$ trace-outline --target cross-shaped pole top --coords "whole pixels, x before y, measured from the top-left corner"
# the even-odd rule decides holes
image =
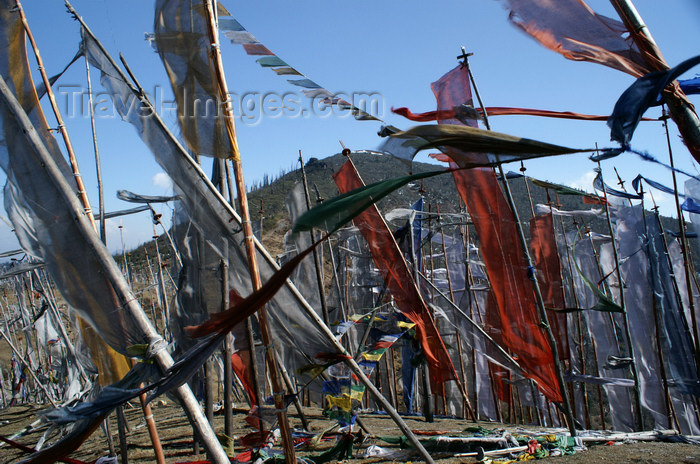
[[[463,67],[467,65],[468,61],[468,57],[472,56],[474,54],[472,53],[467,53],[465,48],[463,45],[461,48],[462,54],[458,56],[457,57],[458,60],[461,60],[461,63]]]

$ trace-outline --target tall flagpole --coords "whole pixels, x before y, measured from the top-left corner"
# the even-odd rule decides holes
[[[576,436],[575,424],[568,393],[566,389],[558,351],[555,339],[550,326],[546,310],[538,281],[536,272],[533,272],[531,278],[535,294],[540,317],[545,330],[552,353],[555,370],[563,403],[562,405],[570,433],[572,437]],[[528,268],[535,269],[531,258],[517,209],[504,171],[501,163],[499,163],[498,168],[508,203],[514,215],[516,226],[522,249]],[[486,109],[482,101],[474,78],[469,65],[468,58],[471,54],[467,54],[465,48],[462,46],[462,55],[457,58],[463,58],[476,97],[482,110],[483,117],[487,130],[491,130]]]
[[[686,232],[686,226],[684,216],[680,204],[676,171],[671,169],[674,192],[674,198],[678,220],[684,266],[684,270],[686,282],[686,289],[688,296],[688,305],[691,318],[696,367],[700,373],[700,341],[698,337],[698,327],[692,281],[693,269]],[[675,168],[668,126],[668,115],[664,113],[663,122],[669,155],[670,167]]]
[[[138,90],[131,85],[128,78],[116,64],[68,0],[63,0],[69,11],[80,23],[84,31],[94,41],[96,45],[115,69],[119,76],[139,100],[149,111],[157,125],[174,145],[184,161],[184,166],[192,172],[205,186],[208,191],[237,225],[242,223],[240,216],[221,195],[201,168],[180,144],[159,116],[144,93]],[[345,363],[366,387],[370,393],[374,395],[410,442],[419,452],[427,463],[432,464],[433,460],[416,436],[396,411],[367,377],[362,369],[352,358],[344,358]],[[347,350],[337,339],[334,333],[326,326],[318,315],[303,298],[296,287],[288,281],[287,287],[294,296],[307,316],[336,349],[338,353],[347,354]],[[189,392],[188,401],[185,408],[188,414],[198,412],[196,424],[192,418],[193,425],[214,435],[207,423],[201,425],[202,421],[206,422],[199,405],[186,384],[177,389],[180,394],[184,388]],[[273,259],[257,241],[256,246],[258,250],[273,269],[278,269]],[[221,450],[222,460],[217,459],[216,463],[230,463],[222,448],[218,445]],[[127,310],[137,304],[133,298],[127,301]],[[168,353],[158,352],[156,358],[170,357]],[[107,266],[117,268],[113,260]],[[0,80],[0,96],[2,93],[2,84]]]
[[[616,273],[618,278],[620,305],[622,309],[623,319],[623,326],[627,343],[628,354],[631,360],[631,367],[634,383],[633,389],[635,405],[635,421],[637,430],[643,430],[643,420],[639,382],[639,376],[631,338],[631,334],[628,315],[626,310],[624,288],[624,284],[620,268],[620,262],[616,243],[615,236],[609,209],[609,204],[601,167],[598,161],[599,174],[603,185],[603,191],[605,203],[604,207],[605,209],[608,226],[611,237],[611,243]]]
[[[106,244],[106,227],[104,215],[105,214],[104,197],[101,166],[97,138],[94,113],[93,98],[89,60],[85,58],[87,86],[88,84],[88,96],[89,110],[94,151],[98,186],[99,204],[99,218],[100,224],[99,228],[102,241]]]
[[[97,233],[97,226],[84,183],[82,179],[73,147],[55,98],[44,64],[26,17],[20,0],[15,0],[18,13],[27,37],[32,47],[47,94],[68,154],[71,167],[78,190],[78,195],[84,211],[93,228]],[[145,403],[145,394],[141,394],[141,402],[143,411],[156,454],[158,464],[164,463],[160,442],[150,406]],[[89,96],[91,119],[98,176],[98,182],[100,186],[100,201],[101,233],[102,241],[106,242],[106,236],[104,220],[104,207],[102,199],[101,182],[101,176],[95,131],[92,103],[92,92]],[[114,358],[121,356],[106,345],[102,344],[102,353],[93,353],[93,356],[106,355]],[[90,82],[89,65],[86,59],[88,86]],[[107,375],[111,377],[117,373],[100,372],[103,376]],[[81,318],[80,322],[81,328],[84,331],[85,325]],[[125,448],[121,451],[126,455]]]
[[[652,71],[661,71],[669,68],[649,30],[633,4],[631,0],[609,0],[631,34],[632,38],[642,52],[643,58]],[[660,94],[668,106],[671,116],[676,124],[687,147],[696,161],[700,161],[700,122],[692,106],[683,93],[678,84],[674,83],[673,91],[665,91]]]
[[[250,215],[240,155],[237,142],[233,111],[229,98],[229,93],[225,76],[218,35],[218,26],[215,15],[212,0],[203,0],[206,11],[206,17],[209,28],[209,37],[211,45],[211,55],[219,89],[219,96],[225,112],[224,122],[231,147],[230,159],[233,165],[234,175],[244,236],[245,247],[254,291],[258,290],[262,285],[258,267],[254,237],[250,220]],[[265,349],[266,362],[268,367],[268,374],[272,387],[275,404],[287,464],[295,464],[296,460],[294,447],[284,402],[284,392],[278,378],[278,370],[277,361],[272,351],[274,350],[268,326],[266,309],[263,305],[259,311],[259,319],[261,336]]]
[[[324,323],[330,325],[329,315],[325,299],[323,268],[318,250],[314,247],[313,254],[317,284],[319,291],[320,302]],[[305,202],[307,209],[311,209],[311,203],[305,168],[301,150],[299,150],[299,156],[300,168],[302,176],[302,180],[305,196]],[[309,233],[312,242],[316,241],[314,232],[312,229]]]
[[[153,356],[164,372],[175,363],[166,348],[161,336],[157,333],[132,292],[108,250],[103,245],[87,217],[82,213],[83,207],[45,146],[37,131],[3,78],[0,75],[0,95],[22,130],[36,157],[37,165],[46,171],[68,207],[72,210],[76,224],[85,242],[86,252],[93,253],[100,263],[105,276],[113,287],[116,295],[145,337],[154,349]],[[176,391],[191,422],[203,438],[208,448],[213,453],[215,464],[229,464],[229,460],[211,428],[208,424],[195,397],[187,384],[182,384]]]

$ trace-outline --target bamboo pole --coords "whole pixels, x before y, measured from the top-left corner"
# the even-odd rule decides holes
[[[660,365],[660,372],[667,402],[668,424],[668,429],[672,428],[674,424],[679,433],[682,433],[673,401],[670,391],[667,373],[665,367],[665,356],[662,349],[661,342],[661,333],[660,329],[663,325],[662,318],[656,303],[656,295],[654,295],[654,304],[653,309],[655,321],[655,327],[657,351]],[[671,260],[665,235],[665,231],[660,218],[658,207],[651,192],[649,192],[654,205],[653,209],[655,218],[660,231],[664,252],[671,275],[675,296],[683,323],[685,331],[691,340],[689,327],[686,320],[683,316],[683,305],[675,275],[673,269],[673,264]],[[643,199],[643,190],[640,194]],[[652,240],[648,236],[647,240]],[[644,220],[646,224],[645,216]]]
[[[69,156],[69,160],[78,189],[78,195],[83,206],[83,210],[95,231],[97,228],[84,184],[82,180],[74,150],[58,106],[37,45],[35,41],[22,7],[20,0],[16,0],[17,9],[27,37],[31,44],[50,103],[58,124],[58,128],[61,134]],[[98,176],[98,181],[101,189],[101,172],[99,162],[99,158],[92,106],[92,92],[89,96],[91,121]],[[106,241],[106,232],[104,232],[104,208],[101,190],[100,191],[100,208],[102,235],[102,240]],[[155,424],[152,419],[152,415],[149,408],[146,404],[144,407],[144,416],[152,420],[147,420],[150,431],[155,430]],[[90,86],[90,82],[89,65],[86,60],[88,85]],[[154,436],[157,438],[157,431]],[[157,447],[156,442],[153,446]],[[126,267],[126,257],[125,262]]]
[[[248,206],[247,196],[239,150],[237,143],[232,107],[229,101],[229,92],[227,86],[219,44],[218,31],[212,0],[203,0],[209,29],[209,37],[211,45],[211,55],[217,80],[219,93],[225,113],[224,122],[232,151],[230,157],[233,165],[234,175],[242,221],[246,254],[248,259],[249,270],[254,290],[258,290],[262,285],[258,269],[257,259]],[[268,326],[266,308],[262,306],[258,313],[262,340],[266,350],[267,373],[272,387],[283,444],[287,464],[296,464],[295,452],[288,421],[284,401],[284,393],[279,382],[277,362],[271,351],[274,350]]]
[[[642,56],[646,63],[652,71],[661,71],[669,69],[662,55],[649,30],[633,4],[631,0],[609,0],[631,34],[632,38],[642,52]],[[668,106],[672,117],[678,128],[685,143],[694,159],[700,163],[700,123],[691,103],[687,99],[678,85],[674,82],[673,91],[664,91],[660,94]]]
[[[615,237],[608,205],[608,200],[607,193],[603,187],[603,191],[605,203],[604,207],[606,214],[607,222],[611,238],[611,243],[616,272],[618,278],[620,305],[623,312],[623,328],[625,332],[625,337],[627,341],[627,348],[629,356],[631,360],[631,369],[634,381],[633,392],[635,404],[635,421],[637,430],[643,430],[643,422],[640,390],[639,385],[639,375],[636,365],[636,361],[631,340],[631,335],[628,318],[625,306],[624,289],[624,282],[621,274],[619,258]],[[601,178],[601,182],[605,185],[603,179],[602,170],[598,162]]]
[[[28,355],[26,363],[28,366],[27,370],[32,378],[36,383],[38,387],[42,390],[53,407],[58,407],[57,403],[54,400],[47,390],[45,385],[39,380],[34,371],[34,367],[29,356]],[[9,338],[4,332],[0,331],[0,336],[2,336],[8,344],[13,352],[18,358],[18,362],[22,362],[25,363],[24,357],[22,355]]]
[[[331,241],[331,237],[327,241],[329,257],[331,264],[333,275],[333,280],[335,284],[338,295],[338,303],[344,320],[349,320],[349,315],[345,306],[338,274],[338,266],[336,263]],[[321,204],[324,200],[321,196],[318,188],[316,184],[314,184],[316,199],[316,205]]]
[[[568,241],[567,232],[563,218],[560,217],[560,225],[562,230],[562,234],[566,251],[567,264],[571,281],[570,282],[575,305],[577,308],[581,307],[574,284],[574,268],[572,264],[571,248]],[[581,348],[582,366],[585,371],[586,361],[583,339],[583,319],[580,311],[577,315],[577,320],[579,340],[579,344]],[[590,413],[588,399],[588,393],[587,386],[584,382],[582,386],[584,393],[587,423],[586,427],[590,429]],[[597,389],[599,406],[601,414],[602,424],[603,430],[605,430],[605,425],[603,413],[603,405],[600,385],[596,385]],[[599,376],[599,369],[597,361],[597,357],[594,356],[594,363],[596,375]],[[559,196],[556,194],[557,205],[560,205]]]
[[[436,209],[441,236],[441,242],[446,271],[446,276],[448,284],[449,296],[453,303],[455,302],[454,293],[447,251],[445,241],[445,235],[444,230],[441,224],[441,217],[439,204],[436,204]],[[457,354],[459,359],[460,373],[461,374],[460,379],[466,390],[468,386],[465,370],[460,331],[456,329],[455,334],[455,342],[457,346]],[[478,410],[475,406],[474,411],[474,420],[478,420]],[[466,410],[468,406],[465,401],[462,407]]]
[[[157,464],[165,464],[165,459],[159,435],[155,426],[154,418],[152,412],[150,405],[146,403],[146,395],[139,395],[139,398],[142,409],[146,415],[145,418],[149,435],[154,448],[153,449]]]
[[[253,327],[253,322],[257,316],[253,315],[245,319],[245,326],[246,342],[248,346],[250,362],[252,386],[255,397],[250,399],[257,404],[262,404],[261,399],[261,393],[259,382],[260,375],[255,348],[255,341]],[[235,212],[235,204],[234,189],[230,167],[227,160],[222,160],[223,162],[228,190],[228,204]],[[262,421],[259,422],[262,426]]]
[[[304,412],[294,385],[283,363],[279,360],[279,356],[275,351],[275,355],[278,359],[278,364],[280,368],[280,373],[287,389],[287,390],[293,394],[293,403],[303,427],[305,431],[310,431],[310,426],[307,418]]]
[[[558,352],[555,339],[551,329],[539,285],[536,273],[533,273],[531,279],[536,298],[537,305],[540,317],[552,352],[554,365],[567,422],[572,437],[576,436],[575,424],[572,412],[571,405],[566,388]],[[502,164],[498,164],[498,171],[501,175],[502,183],[507,200],[514,217],[523,254],[529,268],[534,268],[522,227],[517,209],[514,202],[508,181],[503,170]],[[463,47],[462,49],[464,62],[476,96],[482,110],[487,130],[491,130],[487,114],[476,85],[476,83],[468,63],[468,55]]]
[[[652,288],[652,311],[654,319],[655,341],[657,355],[664,394],[665,404],[667,411],[668,428],[672,428],[675,416],[675,410],[671,396],[665,366],[665,358],[663,354],[660,337],[661,335],[660,328],[662,324],[661,316],[658,309],[657,296]],[[673,274],[673,267],[668,253],[668,249],[664,235],[664,230],[658,215],[658,209],[652,195],[653,208],[659,228],[661,232],[665,255],[668,261],[669,269]],[[642,218],[645,231],[648,230],[644,201],[644,193],[643,188],[640,183],[640,190],[639,194],[641,198]],[[624,186],[624,182],[621,178],[615,167],[614,170],[618,179],[618,183],[623,191],[628,192]],[[675,294],[678,299],[679,308],[683,308],[682,307],[675,279],[673,275],[673,282],[676,292]],[[651,253],[649,253],[651,237],[647,237],[646,242],[647,254],[650,258]],[[628,199],[631,207],[632,205],[631,199]],[[680,433],[680,426],[678,430]]]
[[[118,298],[123,304],[147,339],[151,341],[152,346],[162,345],[162,339],[155,331],[124,279],[109,252],[99,239],[80,202],[48,151],[36,130],[3,78],[0,77],[0,95],[23,131],[37,158],[37,166],[45,169],[66,203],[74,212],[74,218],[86,242],[87,252],[93,253],[102,265],[102,269],[112,285]],[[202,414],[191,391],[187,385],[181,385],[177,390],[184,407],[195,427],[201,430],[209,447],[216,452],[219,448],[221,458],[216,460],[217,464],[229,464],[225,455],[212,430],[204,424]],[[163,371],[167,369],[174,363],[167,350],[161,349],[153,355]]]
[[[692,283],[692,277],[694,274],[691,260],[686,232],[686,225],[680,203],[678,190],[677,177],[674,164],[673,152],[671,147],[670,136],[666,118],[663,123],[664,126],[669,156],[674,192],[674,198],[679,226],[679,230],[681,237],[681,247],[684,263],[684,268],[688,298],[689,311],[691,316],[692,330],[695,352],[696,369],[700,372],[700,340],[698,330],[698,325]]]
[[[599,411],[602,428],[603,431],[606,431],[605,413],[603,401],[602,396],[602,390],[600,385],[598,383],[597,388],[597,393],[599,404]],[[599,366],[596,349],[595,341],[591,339],[592,351],[595,365],[596,369],[596,375],[600,377],[600,371]]]
[[[251,372],[252,387],[255,395],[252,400],[257,404],[261,404],[261,393],[259,382],[260,375],[255,348],[255,340],[253,328],[253,321],[257,320],[255,315],[248,317],[245,321],[246,342],[248,346],[249,352]],[[228,203],[233,211],[235,211],[235,202],[234,189],[230,166],[227,160],[223,160],[225,171],[228,190]],[[261,230],[262,233],[262,225]]]
[[[163,334],[166,339],[170,340],[172,336],[172,332],[170,330],[170,312],[167,291],[165,282],[163,269],[164,265],[161,256],[158,243],[158,239],[159,237],[156,232],[155,224],[153,224],[155,250],[158,269],[157,273],[158,277],[158,288],[161,301],[161,309],[164,314],[164,325]]]
[[[91,123],[91,128],[95,158],[99,200],[99,220],[100,224],[99,228],[102,241],[106,244],[106,225],[104,216],[105,212],[104,196],[101,165],[98,146],[94,113],[93,98],[91,79],[89,60],[85,57],[86,76],[88,88],[89,111]]]
[[[315,270],[323,319],[325,324],[329,326],[330,320],[325,295],[323,269],[319,253],[315,247],[312,253],[315,266]],[[305,200],[307,209],[311,209],[311,203],[305,168],[301,150],[299,150],[299,160],[301,168],[302,180],[305,196]],[[309,231],[310,237],[312,242],[316,241],[313,231]]]
[[[30,29],[23,9],[20,0],[15,0],[18,12],[24,28],[33,50],[42,79],[45,86],[47,95],[58,124],[58,128],[64,141],[69,158],[69,160],[78,189],[78,194],[84,207],[84,211],[93,226],[96,226],[93,214],[89,204],[86,189],[82,180],[77,164],[77,159],[54,95],[51,84],[45,69],[40,53]]]
[[[44,294],[48,305],[49,305],[48,311],[55,323],[55,325],[58,329],[60,335],[63,340],[67,350],[75,365],[81,378],[87,381],[88,379],[81,364],[78,362],[77,355],[75,348],[69,337],[62,320],[61,321],[60,313],[56,304],[55,299],[51,297],[40,277],[39,271],[35,269],[33,272],[35,273],[39,286]]]
[[[233,380],[232,357],[234,352],[233,347],[233,338],[231,334],[228,334],[224,342],[223,358],[224,372],[224,396],[223,400],[224,412],[224,433],[226,437],[227,450],[229,455],[233,455],[234,451],[233,426]],[[227,260],[222,259],[220,262],[221,280],[221,300],[222,298],[221,310],[224,311],[230,307],[229,292],[228,265]]]
[[[213,186],[208,177],[177,140],[160,118],[145,94],[131,87],[132,92],[139,97],[141,102],[150,110],[155,122],[170,139],[177,148],[185,163],[186,168],[190,170],[197,176],[225,210],[237,224],[241,224],[241,218]],[[352,359],[346,359],[345,362],[351,370],[366,387],[370,393],[378,397],[380,402],[399,428],[429,464],[434,462],[415,435],[387,400],[383,398],[376,388],[366,376],[359,365]],[[340,353],[347,354],[346,350],[333,333],[323,322],[303,298],[294,285],[287,281],[287,287],[297,300],[304,311],[311,320],[322,332]],[[127,77],[119,69],[104,48],[72,6],[68,0],[63,0],[69,11],[81,24],[84,30],[95,42],[105,54],[110,62],[118,71],[122,79],[128,83]],[[274,260],[260,244],[257,240],[253,239],[255,245],[264,258],[273,268],[278,269]],[[192,403],[187,403],[188,411],[190,406],[194,409],[198,408],[196,401],[188,387],[184,385],[189,393]],[[209,428],[203,425],[201,410],[199,410],[197,426],[201,427],[210,432]],[[159,351],[158,357],[166,356]],[[118,271],[115,265],[109,268]],[[133,303],[129,300],[129,309]]]

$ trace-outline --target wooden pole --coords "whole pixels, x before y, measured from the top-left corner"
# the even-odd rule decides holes
[[[446,275],[448,285],[449,295],[452,302],[455,303],[454,292],[445,240],[445,235],[444,230],[441,224],[441,217],[439,204],[436,204],[437,219],[440,229],[442,250],[445,263]],[[460,380],[466,391],[468,385],[466,377],[463,356],[462,345],[460,331],[456,329],[455,334],[455,342],[457,346],[457,354],[459,359],[460,373]],[[472,414],[474,421],[478,420],[478,409],[474,408]],[[471,409],[471,405],[466,402],[462,402],[464,410]],[[463,417],[467,417],[465,413]]]
[[[236,136],[232,106],[228,100],[229,96],[219,44],[218,31],[212,0],[202,0],[206,10],[206,17],[209,28],[209,37],[211,45],[211,56],[215,70],[219,93],[225,113],[224,122],[232,151],[230,156],[233,166],[234,175],[243,229],[245,246],[251,278],[254,290],[258,290],[262,285],[259,273],[253,233],[250,221],[247,196],[242,167]],[[286,464],[295,464],[296,460],[294,446],[288,421],[284,401],[284,393],[278,379],[278,370],[276,360],[272,354],[273,346],[268,326],[266,308],[262,307],[258,312],[260,327],[261,337],[266,350],[266,361],[278,418],[285,456]]]
[[[566,251],[567,264],[569,271],[570,280],[575,307],[580,308],[580,303],[574,287],[574,268],[572,264],[571,248],[568,242],[567,231],[563,218],[560,217],[560,225],[562,230],[562,234]],[[585,375],[586,362],[585,351],[583,337],[583,319],[580,311],[577,315],[579,345],[581,349],[582,367]],[[587,385],[584,382],[582,385],[584,396],[587,423],[585,427],[590,428],[590,416]],[[597,387],[599,407],[601,414],[603,431],[605,429],[605,425],[603,413],[603,405],[600,385],[598,383]],[[600,376],[597,361],[597,357],[594,357],[594,365],[596,376]],[[561,204],[560,203],[558,194],[556,194],[557,205]]]
[[[69,158],[69,160],[78,189],[78,194],[84,207],[84,211],[94,227],[95,221],[91,208],[90,208],[86,190],[77,164],[77,159],[54,95],[50,81],[47,74],[40,54],[32,33],[30,29],[25,15],[20,0],[15,0],[20,18],[35,55],[37,63],[50,103],[58,124],[58,128],[64,141]]]
[[[318,285],[321,308],[324,322],[326,325],[330,325],[330,320],[325,295],[323,269],[319,254],[316,248],[313,249],[313,257],[315,266],[317,285]],[[305,200],[307,209],[311,209],[311,203],[305,168],[301,150],[299,150],[299,160],[301,168],[302,180],[305,196]],[[316,241],[313,231],[309,231],[310,237],[312,242]]]
[[[263,239],[263,230],[264,212],[263,203],[264,201],[262,197],[260,200],[259,219],[260,240],[262,243]]]
[[[144,335],[154,347],[163,345],[162,339],[153,328],[149,320],[133,294],[109,252],[96,234],[93,224],[59,168],[44,145],[40,136],[3,78],[0,77],[0,94],[10,112],[16,119],[36,157],[37,166],[45,170],[60,193],[68,207],[74,211],[74,218],[87,246],[86,252],[93,253],[102,265],[102,270],[112,285],[116,295]],[[213,432],[205,423],[203,416],[188,385],[183,385],[176,390],[194,427],[198,428],[206,438],[206,445],[222,458],[214,460],[218,464],[228,464],[228,460]],[[172,358],[166,349],[156,349],[154,356],[162,370],[166,370],[174,364]],[[218,447],[220,453],[215,452]]]
[[[435,404],[434,392],[432,392],[429,376],[429,370],[427,360],[424,359],[421,368],[421,377],[423,385],[424,399],[423,410],[426,421],[430,423],[434,422]],[[428,258],[430,276],[430,282],[434,284],[434,271],[432,249],[432,242],[428,240],[427,245],[429,248]],[[428,207],[428,221],[430,221],[431,211],[431,206],[429,202]],[[419,237],[419,250],[422,237],[422,231]],[[431,304],[434,300],[434,295],[431,291]],[[431,310],[431,315],[434,319],[434,315]],[[425,260],[425,255],[423,255],[423,260]]]
[[[686,232],[686,226],[682,210],[680,204],[676,172],[674,168],[671,170],[674,190],[674,199],[678,220],[681,239],[681,247],[684,263],[684,268],[688,298],[689,311],[691,316],[692,330],[694,343],[696,368],[700,373],[700,340],[698,330],[698,325],[696,313],[695,300],[693,293],[692,280],[692,276],[694,276],[692,261],[690,257],[688,242]],[[669,130],[666,117],[663,122],[669,155],[670,167],[675,168],[673,154],[671,146]]]
[[[474,278],[471,269],[471,257],[469,233],[469,223],[468,221],[463,230],[460,225],[460,233],[462,234],[466,257],[466,278],[465,280],[466,290],[469,294],[469,316],[475,321],[474,314],[478,314],[481,323],[483,323],[480,305],[476,297],[476,291],[472,289],[473,282]],[[487,361],[487,369],[489,381],[489,386],[496,416],[494,419],[499,422],[503,423],[499,400],[495,388],[495,383],[492,369]],[[472,367],[475,381],[477,377],[477,360],[475,348],[472,348]],[[478,417],[478,389],[475,387],[475,413]],[[464,212],[466,216],[466,205],[464,205]],[[483,329],[475,324],[484,334]],[[501,350],[506,354],[505,350]]]
[[[663,354],[660,337],[661,335],[660,328],[662,324],[661,316],[658,309],[657,297],[652,288],[652,311],[654,316],[655,342],[662,384],[664,392],[665,404],[667,411],[668,428],[672,428],[675,416],[675,412],[669,388],[665,365],[665,358]],[[668,262],[669,268],[673,274],[673,267],[668,253],[668,249],[664,235],[664,230],[658,215],[658,209],[652,195],[653,208],[661,235],[664,248],[664,253]],[[645,231],[648,230],[644,201],[644,190],[640,183],[640,189],[642,216]],[[677,300],[680,308],[682,308],[682,304],[675,279],[674,275],[673,283]],[[618,181],[623,191],[627,191],[621,178],[616,168],[614,168]],[[652,237],[647,237],[646,242],[647,256],[651,256],[650,248]],[[628,199],[631,207],[632,205],[631,199]],[[677,430],[680,432],[680,425]]]
[[[599,411],[602,429],[604,432],[606,429],[605,414],[604,405],[602,397],[602,390],[600,385],[597,385],[597,393],[599,405]],[[596,349],[595,341],[591,340],[592,350],[594,362],[596,370],[596,375],[600,377],[600,372]]]
[[[535,213],[534,204],[529,183],[529,178],[525,175],[526,169],[522,160],[521,159],[520,165],[521,163],[521,167],[520,170],[523,175],[523,177],[527,192],[529,201],[531,214],[533,218],[535,217]]]
[[[164,326],[163,334],[166,339],[170,339],[172,335],[170,329],[170,312],[167,291],[163,272],[164,264],[162,261],[158,243],[158,236],[156,231],[155,224],[153,224],[154,237],[154,241],[158,270],[157,274],[158,276],[158,287],[161,300],[162,310],[164,314],[164,319],[166,323]]]
[[[4,378],[2,366],[0,366],[0,394],[2,401],[2,406],[3,408],[7,407],[8,402],[7,402],[6,398],[5,389],[5,380]]]
[[[665,367],[665,357],[662,350],[661,341],[662,334],[659,329],[663,326],[662,318],[657,305],[656,296],[654,295],[654,302],[653,309],[655,321],[655,327],[657,351],[660,365],[660,372],[667,402],[668,428],[672,428],[674,423],[679,433],[682,433],[677,417],[670,391],[667,373]],[[660,231],[664,252],[671,275],[675,296],[686,333],[690,337],[690,331],[686,319],[682,315],[683,305],[675,275],[673,272],[673,264],[671,260],[665,235],[665,231],[660,218],[658,207],[651,192],[649,192],[654,205],[653,209],[655,218]],[[646,224],[646,216],[644,220]],[[644,208],[642,208],[644,215]],[[643,196],[643,190],[641,194]]]
[[[338,304],[342,315],[344,320],[348,320],[349,316],[342,296],[342,292],[338,274],[338,268],[336,263],[332,245],[331,242],[331,237],[327,241],[329,257],[331,264],[333,275],[333,279],[336,286],[336,290],[338,294]],[[324,200],[321,196],[317,185],[315,183],[314,185],[316,200],[316,204],[321,204]]]
[[[98,146],[94,113],[93,98],[89,60],[88,60],[86,56],[85,60],[87,84],[88,86],[89,111],[90,117],[94,151],[98,186],[99,204],[99,220],[100,224],[99,228],[102,241],[106,244],[106,225],[104,216],[105,212],[103,186],[101,165]]]
[[[85,213],[93,228],[97,231],[97,228],[87,194],[86,189],[79,171],[77,160],[74,150],[58,106],[37,45],[35,41],[22,7],[20,0],[16,0],[17,9],[28,39],[30,41],[50,103],[58,124],[58,128],[64,141],[73,173],[74,178],[78,188],[78,194]],[[98,182],[100,186],[100,211],[101,219],[102,240],[106,242],[106,236],[104,220],[104,207],[101,190],[101,173],[99,161],[99,155],[96,138],[92,105],[92,93],[89,92],[90,111],[94,145],[98,176]],[[149,428],[156,429],[150,411],[150,407],[144,407],[144,415],[151,418]],[[88,85],[90,86],[90,79],[89,66],[86,59]]]
[[[303,427],[305,431],[310,431],[310,428],[308,420],[304,412],[294,385],[283,363],[279,360],[279,356],[275,351],[275,354],[278,358],[278,364],[280,368],[280,373],[287,389],[290,393],[294,394],[293,401],[296,410]]]
[[[28,367],[27,370],[32,378],[36,383],[39,388],[43,391],[47,398],[54,408],[57,408],[58,406],[48,391],[45,385],[40,381],[36,375],[34,366],[31,361],[31,357],[26,356],[26,361],[18,349],[14,345],[8,336],[2,331],[0,331],[0,336],[5,339],[12,351],[18,358],[18,362],[26,363]]]
[[[233,371],[232,367],[233,345],[233,338],[231,334],[228,334],[224,342],[223,360],[224,370],[224,396],[223,400],[224,412],[224,432],[226,439],[228,454],[232,456],[234,452],[233,425]],[[221,310],[224,311],[230,307],[229,294],[228,263],[223,258],[220,262],[221,278],[221,300],[222,298]]]
[[[172,134],[163,122],[143,92],[138,91],[132,87],[132,92],[139,97],[142,103],[152,110],[151,114],[157,124],[173,142],[185,162],[186,168],[194,172],[220,204],[237,224],[241,224],[241,217],[226,201],[213,186],[207,176]],[[387,400],[383,398],[364,373],[359,365],[351,358],[344,361],[352,371],[367,388],[370,393],[378,397],[380,402],[399,428],[429,464],[434,463],[430,455],[425,449],[415,435]],[[321,331],[340,353],[347,354],[346,350],[333,333],[323,322],[312,308],[305,301],[299,292],[289,281],[287,287],[299,302],[302,309],[310,319]],[[185,405],[186,411],[198,412],[196,424],[208,433],[212,433],[210,428],[203,424],[205,420],[193,395],[186,384],[178,389],[178,393],[183,394],[183,390],[189,391]],[[81,23],[85,32],[92,37],[110,62],[118,71],[124,82],[128,82],[127,77],[119,69],[109,55],[72,6],[68,0],[63,0],[69,11]],[[253,239],[258,250],[270,265],[277,268],[274,260],[258,241]],[[11,94],[6,85],[0,85],[0,95]],[[120,272],[113,261],[108,266],[111,271]],[[156,354],[158,360],[164,358],[168,354],[160,351]],[[133,309],[134,304],[131,299],[126,299],[129,303],[126,308]],[[224,457],[222,461],[217,460],[216,464],[229,462],[222,450]],[[119,281],[115,275],[115,280],[123,285],[123,276]],[[17,104],[18,112],[22,108]]]
[[[616,272],[618,278],[620,305],[623,312],[623,326],[627,343],[628,354],[631,360],[631,369],[634,381],[633,393],[635,404],[635,421],[637,430],[643,430],[643,422],[638,370],[636,366],[636,361],[631,340],[631,335],[628,318],[625,306],[624,289],[624,282],[621,274],[619,258],[615,237],[608,205],[607,193],[603,187],[603,193],[605,202],[604,206],[608,227],[611,237],[611,242]],[[601,181],[604,184],[602,172],[599,161],[598,166],[600,171]]]
[[[663,71],[669,68],[662,55],[649,30],[633,4],[631,0],[609,0],[627,28],[638,47],[642,52],[642,57],[652,71]],[[683,139],[691,154],[696,161],[700,162],[700,123],[691,103],[686,98],[678,84],[673,82],[672,91],[666,90],[661,93],[662,97],[668,106],[672,118],[677,125]]]
[[[576,430],[570,402],[565,384],[557,347],[549,322],[542,295],[540,289],[536,273],[533,273],[531,279],[535,295],[540,318],[542,322],[552,353],[555,370],[563,403],[563,407],[570,433],[572,437],[576,436]],[[511,210],[514,216],[520,242],[522,249],[528,268],[534,268],[516,206],[514,202],[507,178],[503,169],[502,164],[498,164],[498,171],[501,177],[505,195]],[[464,48],[462,48],[464,60],[473,88],[483,112],[484,120],[487,130],[491,130],[487,114],[476,85],[476,83],[468,63],[468,56]]]
[[[394,346],[392,345],[388,350],[386,354],[387,358],[387,371],[389,379],[391,390],[391,397],[390,399],[394,408],[398,410],[399,405],[398,396],[398,385],[396,375],[395,365]]]

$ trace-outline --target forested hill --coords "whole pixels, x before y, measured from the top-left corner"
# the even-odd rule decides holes
[[[283,236],[290,227],[285,201],[294,186],[302,181],[302,173],[298,166],[273,178],[267,176],[261,181],[250,186],[248,196],[252,221],[256,230],[259,230],[262,209],[263,243],[273,255],[282,252]],[[460,212],[460,200],[451,175],[447,173],[406,185],[377,204],[384,214],[394,208],[408,208],[423,194],[426,210],[445,212]],[[532,204],[551,202],[554,206],[564,210],[589,209],[597,206],[583,203],[582,197],[574,195],[558,195],[550,190],[548,199],[546,190],[521,177],[508,180],[522,224],[527,224],[532,216]],[[415,163],[411,165],[389,156],[358,153],[350,155],[361,176],[366,184],[414,173],[444,169],[441,164]],[[323,199],[331,199],[339,194],[332,176],[347,159],[343,154],[337,154],[323,159],[311,158],[307,160],[305,166],[312,206],[316,204],[317,194]],[[588,224],[595,231],[608,234],[608,227],[604,215]],[[667,231],[679,231],[676,219],[663,217],[662,222]],[[130,252],[131,259],[138,261],[144,247],[153,248],[152,242]],[[580,226],[568,220],[566,224],[569,228]],[[161,244],[161,250],[168,247]],[[529,228],[525,226],[526,236]]]

